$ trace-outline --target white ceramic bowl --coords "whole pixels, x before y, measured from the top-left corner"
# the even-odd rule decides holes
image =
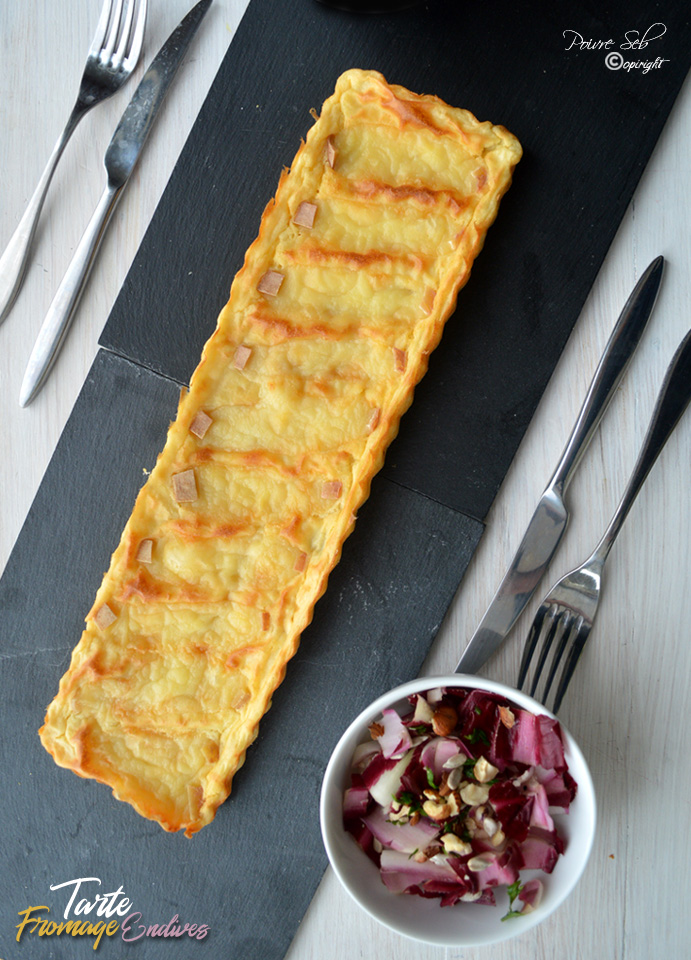
[[[389,706],[406,713],[411,709],[406,698],[411,694],[442,687],[481,689],[502,695],[532,713],[554,716],[533,698],[499,683],[472,676],[453,674],[449,676],[419,678],[400,686],[377,699],[354,720],[337,744],[326,770],[321,793],[320,812],[322,836],[331,865],[348,893],[370,916],[396,932],[416,940],[442,946],[473,946],[505,940],[524,933],[541,922],[557,908],[574,888],[586,865],[593,843],[596,821],[596,804],[592,778],[581,750],[566,729],[562,728],[567,765],[579,788],[568,814],[554,815],[555,824],[565,843],[565,850],[550,875],[537,871],[522,871],[521,878],[539,876],[545,886],[540,906],[530,914],[503,922],[501,918],[508,908],[508,896],[503,888],[496,890],[496,907],[463,902],[442,909],[438,900],[403,894],[393,894],[383,884],[378,869],[344,829],[342,819],[343,793],[350,783],[349,772],[352,755],[357,745],[369,739],[368,727]]]

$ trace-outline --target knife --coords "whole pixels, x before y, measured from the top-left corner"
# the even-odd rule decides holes
[[[133,170],[169,87],[200,24],[213,0],[201,0],[190,11],[170,36],[150,65],[122,116],[106,152],[104,160],[107,176],[107,184],[47,313],[30,357],[21,387],[19,402],[23,408],[35,397],[44,384],[64,341],[112,214]]]
[[[515,556],[490,605],[462,655],[455,672],[473,674],[479,670],[504,640],[532,595],[559,543],[565,530],[569,515],[563,497],[567,487],[628,365],[654,307],[664,267],[664,258],[659,256],[649,265],[626,302],[607,344],[572,432],[553,475],[543,493]]]

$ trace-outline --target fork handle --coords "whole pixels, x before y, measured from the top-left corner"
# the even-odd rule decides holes
[[[26,406],[41,389],[56,359],[70,326],[85,285],[90,273],[107,226],[124,186],[115,186],[109,181],[99,201],[96,209],[81,239],[47,313],[30,357],[21,387],[19,403],[22,407]]]
[[[55,145],[42,175],[25,211],[0,260],[0,324],[9,313],[20,290],[28,262],[30,250],[46,195],[56,167],[66,145],[79,122],[90,107],[77,101],[72,111],[65,127]]]
[[[667,370],[642,447],[624,494],[604,535],[590,559],[596,562],[604,563],[630,509],[651,469],[691,399],[691,329],[678,348]]]

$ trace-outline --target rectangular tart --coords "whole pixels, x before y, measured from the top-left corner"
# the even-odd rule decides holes
[[[39,735],[58,765],[109,785],[116,796],[169,831],[184,829],[188,837],[210,822],[225,798],[307,624],[398,426],[484,240],[522,151],[517,140],[502,127],[478,122],[469,112],[387,83],[379,73],[354,69],[344,72],[262,215],[258,238],[251,245],[167,436],[165,446],[139,495]]]

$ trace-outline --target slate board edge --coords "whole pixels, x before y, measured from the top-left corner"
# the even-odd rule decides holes
[[[436,504],[482,526],[484,534],[486,527],[486,521],[470,514],[429,494],[401,481],[394,476],[388,476],[384,473],[386,460],[384,464],[376,475],[404,489]],[[103,345],[99,343],[98,352],[106,353],[123,361],[144,372],[149,373],[174,385],[181,390],[189,388],[189,384],[181,381],[174,377],[153,369],[144,362],[120,352],[112,347]],[[97,361],[95,357],[92,369]]]
[[[484,522],[523,437],[533,417],[554,369],[554,364],[548,374],[539,379],[539,390],[520,414],[522,424],[519,431],[508,431],[505,440],[505,450],[502,459],[505,468],[501,476],[493,474],[479,503],[465,502],[451,502],[439,494],[433,498],[483,522]],[[146,247],[149,232],[155,233],[159,212],[164,208],[167,195],[179,172],[185,169],[187,158],[194,153],[193,136],[203,118],[212,112],[212,103],[219,76],[240,50],[240,41],[247,38],[243,36],[243,28],[251,26],[251,13],[265,8],[255,0],[248,7],[240,23],[209,92],[201,108],[168,182],[141,246]],[[683,77],[678,86],[667,93],[666,99],[651,122],[646,125],[647,138],[655,130],[653,144],[657,140],[682,83]],[[588,268],[588,285],[582,292],[572,326],[557,337],[559,341],[558,359],[598,275]],[[127,277],[110,315],[117,318],[118,312],[127,311],[126,294],[129,282],[139,269],[138,254],[131,268],[132,277]],[[646,162],[637,161],[630,170],[626,185],[627,206],[645,168]],[[119,350],[109,337],[110,317],[100,340],[101,345],[120,353],[135,362],[142,362],[140,358],[125,350]],[[601,237],[606,237],[606,249],[608,249],[619,226],[620,220],[598,227]],[[386,476],[395,480],[395,451],[383,468]],[[404,423],[402,433],[408,434],[418,429],[413,424],[417,412],[413,412]],[[410,482],[407,487],[429,496],[429,492]],[[156,372],[161,372],[152,360],[143,360],[145,364]],[[322,12],[336,18],[340,12],[327,9]],[[378,18],[369,18],[370,24]],[[623,217],[625,206],[620,212]]]
[[[74,475],[77,488],[84,483],[84,477],[80,470],[79,458],[74,455],[84,448],[84,434],[77,428],[79,419],[89,427],[94,421],[90,412],[93,408],[88,401],[93,399],[94,392],[98,393],[99,387],[98,380],[104,376],[103,367],[108,367],[104,374],[109,377],[117,376],[117,371],[123,369],[138,382],[150,387],[152,393],[157,393],[159,387],[168,394],[167,403],[174,404],[178,384],[168,378],[147,376],[151,371],[120,357],[110,351],[100,350],[90,371],[83,389],[75,405],[75,409],[63,432],[60,442],[52,458],[36,497],[30,510],[7,568],[0,584],[0,589],[4,594],[3,599],[7,600],[10,589],[18,583],[23,587],[27,585],[21,574],[27,554],[35,554],[35,546],[34,533],[46,537],[46,530],[51,531],[50,517],[45,518],[52,508],[61,512],[61,504],[56,501],[55,492],[67,494],[69,484],[65,483],[65,473]],[[265,750],[271,741],[275,750],[275,733],[271,736],[270,729],[278,720],[281,711],[280,702],[291,696],[291,674],[295,682],[304,690],[305,677],[309,678],[310,672],[313,668],[308,650],[303,645],[288,666],[288,677],[286,682],[278,688],[274,697],[274,705],[262,721],[258,741],[250,750],[244,770],[244,775],[240,777],[234,791],[235,803],[241,805],[235,814],[241,814],[242,806],[252,794],[250,779],[254,776],[256,782],[257,770],[262,767],[262,759],[261,740],[266,739]],[[57,635],[71,633],[72,628],[66,632],[65,619],[78,621],[82,610],[74,612],[72,602],[61,598],[59,603],[51,609],[51,592],[57,583],[50,575],[46,578],[44,568],[44,577],[37,573],[37,583],[28,600],[27,613],[17,615],[16,607],[9,615],[10,624],[19,617],[20,629],[11,632],[15,636],[9,636],[7,648],[11,658],[22,652],[33,651],[33,630],[38,628],[37,620],[30,620],[28,611],[36,602],[40,603],[38,620],[56,620],[58,624]],[[119,823],[121,821],[128,824],[137,819],[136,815],[125,805],[117,804],[112,808],[113,801],[103,793],[104,788],[91,783],[91,788],[67,773],[53,766],[48,757],[44,756],[35,737],[34,726],[38,726],[38,716],[35,724],[25,725],[22,736],[31,738],[32,748],[38,752],[40,772],[57,783],[58,793],[63,790],[79,799],[76,807],[83,810],[79,822],[83,822],[88,814],[83,811],[90,811],[91,815],[106,806],[106,816],[109,822]],[[319,882],[326,863],[326,858],[319,839],[318,850],[314,850],[314,858],[311,862],[313,867],[311,874],[312,885],[309,890],[306,880],[299,895],[305,901],[298,910],[291,910],[288,917],[283,916],[283,923],[280,931],[276,931],[275,938],[282,941],[278,951],[278,944],[274,943],[275,952],[267,951],[264,943],[264,953],[255,956],[282,956],[289,943],[302,915]],[[429,642],[441,623],[446,610],[455,593],[455,586],[445,595],[444,610],[438,609],[435,617],[429,620],[426,626],[426,634],[415,647],[417,662],[416,674],[426,654]],[[474,520],[465,518],[443,505],[435,505],[434,509],[444,511],[444,515],[459,516],[459,522],[467,522],[468,528],[475,531],[476,538],[474,544],[471,537],[466,538],[470,543],[467,560],[469,560],[481,534],[481,525]],[[51,662],[43,665],[42,671],[44,678],[41,684],[45,685],[47,677],[52,692],[47,695],[46,704],[54,692],[53,683],[67,665],[64,659],[59,668]],[[359,710],[383,690],[377,687],[376,692],[361,690],[352,698]],[[385,689],[411,677],[407,667],[402,675],[390,676],[386,671],[390,669],[384,660]],[[77,537],[66,555],[74,557],[78,572],[83,574],[79,560],[79,537]],[[223,829],[223,821],[233,816],[229,808],[234,801],[232,796],[230,801],[219,812],[220,818],[216,832],[217,837],[219,828]],[[109,429],[118,430],[118,422],[111,414],[111,406],[104,406],[104,416],[109,423]],[[30,675],[33,659],[22,660],[16,663],[16,669],[23,671],[29,670],[26,676]],[[158,839],[162,835],[154,824],[145,824],[142,828],[149,836],[153,831]],[[428,502],[429,498],[422,498],[409,491],[404,491],[410,502]],[[65,562],[61,559],[65,555],[60,546],[61,542],[55,544],[54,552],[58,557],[58,564]],[[331,745],[320,736],[320,749],[329,751]],[[319,771],[310,772],[316,779],[313,784],[313,789],[317,790],[320,777]],[[96,475],[103,469],[103,460],[97,457],[95,469]],[[96,492],[93,484],[90,494],[93,501],[100,499],[101,491]],[[100,574],[92,569],[88,574],[92,581],[100,580]],[[26,704],[25,709],[36,713],[37,703]],[[384,502],[392,499],[387,481]],[[318,626],[319,616],[319,603],[315,612],[315,626]],[[112,471],[111,481],[117,485],[117,471]],[[36,691],[43,707],[43,696],[45,692],[42,685],[40,694]],[[328,605],[333,599],[328,590],[325,599]],[[321,618],[328,617],[328,612],[322,607]],[[45,556],[41,551],[41,556],[31,558],[45,561]],[[66,649],[67,658],[72,645],[71,640]],[[207,836],[211,839],[214,829],[212,825]],[[101,435],[98,440],[102,447],[105,438]],[[248,960],[250,952],[243,954],[243,960]],[[150,437],[146,443],[150,447],[154,441]],[[355,544],[356,534],[348,540]],[[93,541],[93,537],[89,538],[87,529],[87,543]],[[365,699],[365,703],[358,702],[357,697]],[[373,496],[381,498],[381,490]],[[84,536],[84,528],[80,527],[81,535]],[[24,809],[23,817],[30,812]],[[127,485],[133,484],[131,476]],[[130,497],[132,491],[128,491],[126,498]],[[89,806],[93,803],[97,804],[94,809]],[[20,638],[17,634],[24,634],[24,639]],[[112,548],[115,544],[108,543],[108,547]],[[52,560],[47,564],[50,571]],[[72,564],[68,563],[67,567],[72,570]],[[9,820],[13,821],[11,809]],[[51,532],[48,541],[55,535]],[[51,659],[55,658],[56,653],[52,653]],[[199,839],[196,848],[191,848],[199,850]],[[105,469],[109,470],[110,465],[106,464]],[[302,686],[298,681],[302,677]],[[258,786],[255,781],[254,791]],[[349,717],[351,703],[348,707]],[[306,655],[301,658],[301,652]],[[73,522],[67,519],[68,524]],[[437,602],[437,607],[442,606]],[[130,471],[136,475],[136,471]],[[106,447],[110,449],[107,442]]]

